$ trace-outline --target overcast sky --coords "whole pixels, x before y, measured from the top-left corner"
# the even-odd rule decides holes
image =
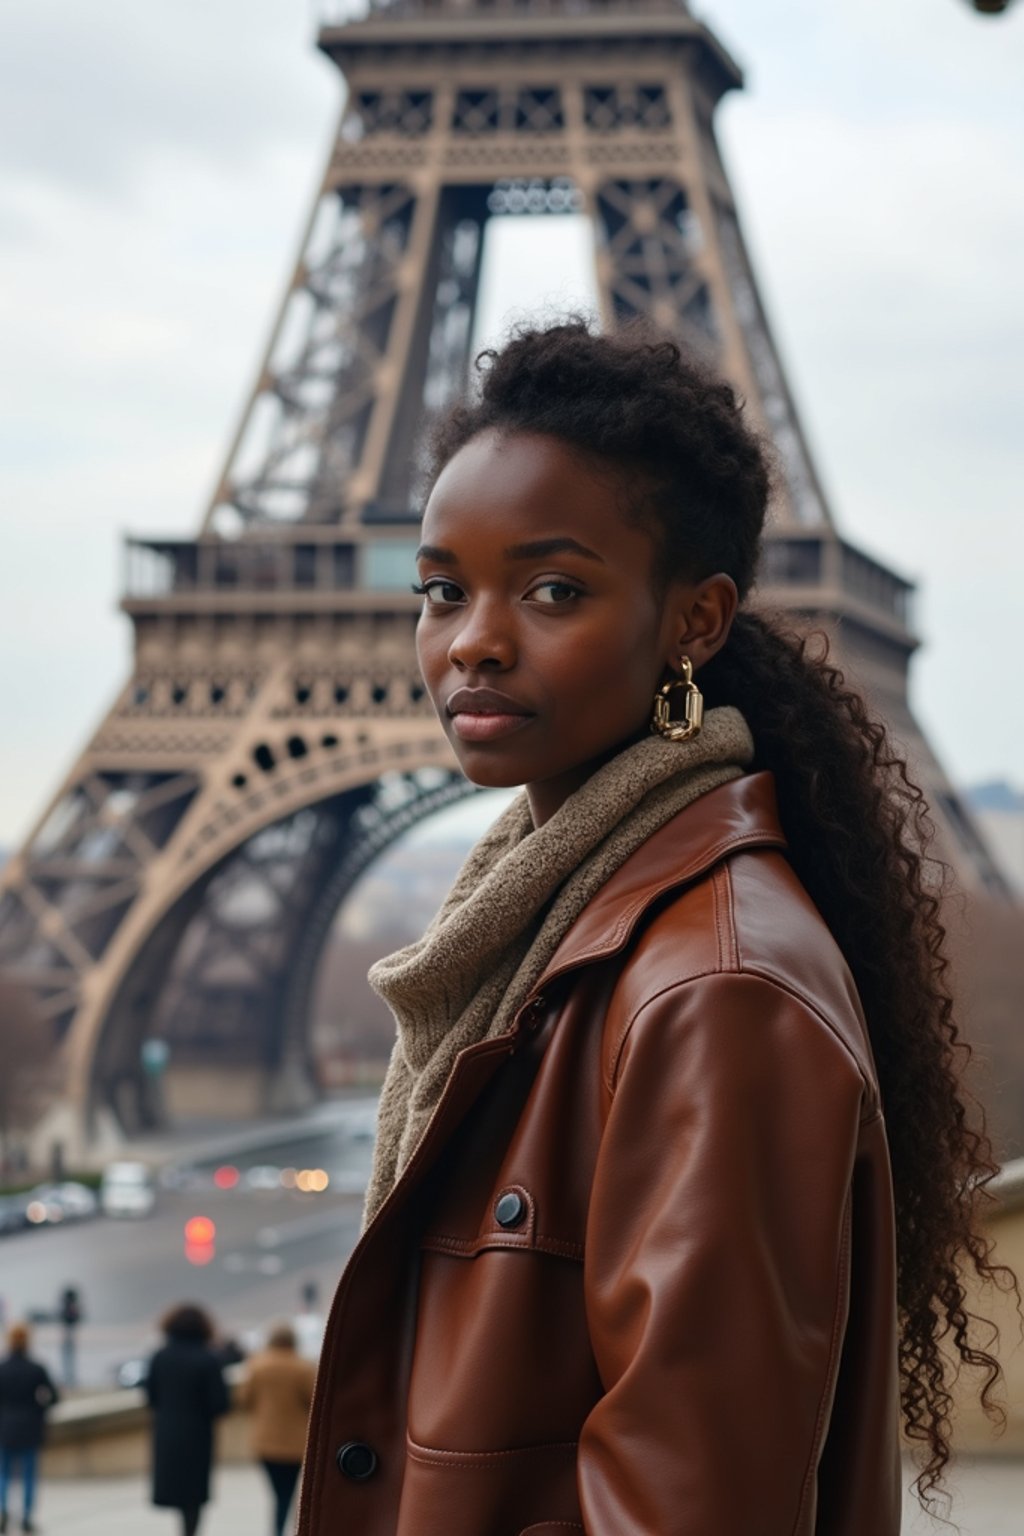
[[[3,0],[4,42],[0,58],[0,432],[0,730],[0,844],[18,841],[117,690],[129,666],[129,626],[116,612],[122,532],[193,533],[260,352],[342,103],[337,72],[313,50],[314,6],[290,0]],[[723,104],[719,129],[781,352],[838,519],[846,535],[922,583],[918,623],[926,647],[915,663],[912,700],[949,770],[961,783],[1002,776],[1024,786],[1024,707],[1017,648],[1024,552],[1021,523],[1024,291],[1024,4],[1004,19],[981,19],[959,0],[707,0],[698,8],[748,71],[748,92]],[[591,291],[581,231],[540,222],[492,241],[484,331],[493,332],[508,310]]]

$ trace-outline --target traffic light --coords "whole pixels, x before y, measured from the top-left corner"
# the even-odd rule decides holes
[[[215,1255],[216,1226],[212,1219],[202,1215],[197,1215],[186,1221],[184,1229],[184,1246],[185,1256],[189,1263],[198,1266],[203,1266],[211,1263]]]

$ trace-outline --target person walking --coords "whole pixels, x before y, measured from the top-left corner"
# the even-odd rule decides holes
[[[950,1384],[961,1361],[983,1368],[985,1406],[1000,1370],[967,1297],[972,1275],[1009,1282],[977,1220],[995,1162],[965,1089],[926,803],[884,726],[829,656],[829,643],[752,600],[772,482],[766,454],[731,387],[707,375],[676,342],[645,326],[597,335],[585,317],[546,327],[524,326],[478,361],[481,387],[435,420],[426,445],[416,641],[422,678],[455,758],[477,787],[525,786],[473,850],[424,938],[375,965],[370,979],[394,1014],[398,1034],[382,1093],[364,1224],[329,1313],[302,1483],[299,1535],[507,1536],[897,1536],[902,1518],[899,1418],[922,1456],[917,1491],[929,1503],[949,1457]]]
[[[294,1319],[294,1328],[296,1336],[296,1346],[300,1355],[314,1362],[318,1361],[322,1345],[325,1322],[319,1303],[319,1288],[316,1281],[310,1279],[303,1282],[300,1293],[300,1308]]]
[[[199,1526],[201,1510],[210,1497],[210,1476],[213,1457],[215,1420],[228,1411],[229,1397],[221,1363],[211,1346],[214,1330],[209,1316],[195,1304],[181,1304],[165,1315],[160,1326],[167,1342],[151,1358],[144,1386],[152,1411],[152,1503],[181,1511],[183,1536],[195,1536]]]
[[[250,1358],[238,1396],[239,1405],[248,1409],[251,1415],[250,1436],[253,1453],[260,1461],[271,1485],[274,1502],[273,1529],[275,1536],[283,1536],[302,1461],[316,1373],[316,1366],[298,1353],[296,1333],[292,1325],[280,1324],[269,1333],[266,1350]]]
[[[61,1369],[63,1384],[66,1388],[74,1388],[77,1384],[77,1342],[78,1330],[84,1318],[79,1288],[68,1286],[62,1289],[58,1304],[58,1316],[61,1326]]]
[[[10,1488],[14,1475],[20,1469],[22,1484],[22,1531],[34,1532],[33,1515],[37,1482],[38,1455],[45,1437],[45,1424],[48,1411],[59,1398],[58,1391],[45,1367],[29,1355],[30,1334],[28,1328],[16,1323],[8,1332],[8,1356],[0,1364],[0,1532],[8,1531]]]

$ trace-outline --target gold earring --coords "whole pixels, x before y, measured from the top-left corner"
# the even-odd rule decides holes
[[[702,728],[704,707],[703,696],[694,682],[692,664],[687,656],[682,656],[680,662],[684,676],[672,680],[661,687],[655,695],[651,731],[673,742],[684,742],[697,736]],[[678,688],[684,688],[686,693],[684,720],[672,721],[670,695]]]

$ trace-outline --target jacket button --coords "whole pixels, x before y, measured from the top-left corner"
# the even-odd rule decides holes
[[[372,1447],[360,1442],[348,1442],[336,1452],[336,1461],[340,1471],[352,1480],[363,1481],[371,1477],[377,1469],[378,1458]]]
[[[519,1226],[526,1214],[526,1204],[520,1195],[513,1190],[500,1197],[496,1203],[494,1211],[495,1219],[502,1228],[509,1229]]]

